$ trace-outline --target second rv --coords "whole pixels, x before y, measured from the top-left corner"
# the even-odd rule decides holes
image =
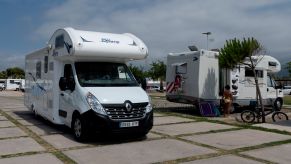
[[[174,102],[178,102],[194,104],[198,104],[203,101],[207,101],[219,103],[221,98],[221,94],[225,85],[230,85],[234,99],[233,106],[246,106],[250,104],[250,101],[256,101],[256,91],[253,71],[244,65],[238,65],[233,69],[220,69],[218,61],[219,52],[204,50],[198,50],[196,51],[178,53],[170,53],[167,58],[167,71],[166,75],[167,87],[167,92],[166,94],[167,100]],[[258,77],[259,85],[262,94],[264,106],[265,105],[273,106],[277,111],[281,109],[283,102],[283,91],[276,84],[272,77],[273,74],[281,70],[280,62],[276,59],[267,55],[263,56],[254,56],[252,59],[257,62],[256,71]]]

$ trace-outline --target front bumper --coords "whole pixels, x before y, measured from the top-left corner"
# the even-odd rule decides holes
[[[143,118],[126,120],[113,120],[111,119],[107,116],[98,114],[92,110],[90,110],[82,114],[83,119],[87,121],[87,124],[92,132],[108,134],[108,133],[119,134],[126,134],[130,133],[135,134],[146,134],[152,129],[153,125],[153,111],[150,112],[146,114]],[[125,127],[121,128],[120,125],[121,122],[132,122],[134,121],[138,121],[139,125],[135,127]]]

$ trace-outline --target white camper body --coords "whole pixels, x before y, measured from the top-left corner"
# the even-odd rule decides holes
[[[5,79],[5,89],[8,90],[20,90],[20,85],[24,83],[25,80],[23,79]]]
[[[225,85],[230,85],[233,94],[235,106],[242,106],[249,105],[251,100],[252,101],[256,100],[256,92],[254,79],[252,71],[244,65],[239,65],[233,69],[220,69],[219,67],[218,60],[219,52],[203,50],[195,51],[179,53],[170,53],[167,58],[167,72],[166,76],[167,86],[167,91],[166,96],[169,101],[186,103],[197,104],[202,101],[214,101],[219,103],[223,89]],[[253,59],[257,63],[256,68],[259,84],[263,99],[264,105],[272,105],[277,108],[281,108],[283,101],[283,95],[281,89],[276,89],[276,84],[270,75],[280,71],[281,67],[279,61],[272,57],[266,55],[264,56],[254,56]]]
[[[145,92],[137,83],[125,64],[127,61],[134,60],[145,59],[148,54],[148,50],[144,43],[132,34],[115,34],[76,30],[72,28],[64,28],[56,31],[48,42],[48,46],[26,56],[25,74],[26,78],[25,105],[31,110],[56,124],[64,124],[74,129],[76,139],[81,140],[87,135],[88,131],[125,132],[132,132],[145,134],[152,128],[153,122],[153,116],[152,109],[148,96]]]

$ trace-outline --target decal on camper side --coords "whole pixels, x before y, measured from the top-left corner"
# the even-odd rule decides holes
[[[70,54],[72,46],[73,45],[68,44],[70,43],[64,42],[65,46],[67,50],[68,54]]]
[[[36,80],[36,78],[31,74],[33,73],[28,73],[32,78],[35,83],[36,84],[31,87],[31,91],[32,95],[36,97],[40,97],[40,96],[45,94],[46,93],[46,89],[44,89],[44,87],[39,84]]]
[[[88,40],[87,40],[84,38],[80,36],[83,42],[93,42]]]
[[[167,84],[166,88],[166,92],[170,93],[174,92],[178,92],[179,90],[177,89],[181,89],[182,85],[181,82],[182,84],[182,76],[177,74],[175,77],[174,81],[170,83]]]
[[[121,41],[113,40],[112,40],[108,38],[101,38],[101,42],[108,43],[119,44],[120,42]]]

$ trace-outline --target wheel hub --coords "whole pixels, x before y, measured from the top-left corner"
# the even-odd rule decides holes
[[[74,125],[74,131],[76,136],[79,137],[81,136],[81,129],[82,131],[81,121],[78,119],[76,119]]]

